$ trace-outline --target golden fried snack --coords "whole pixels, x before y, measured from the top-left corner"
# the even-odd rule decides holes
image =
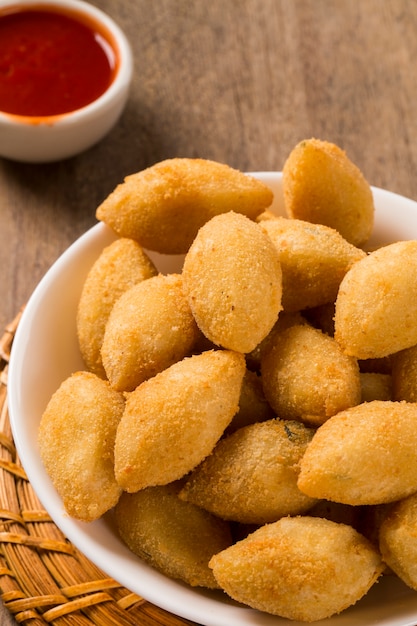
[[[119,297],[132,286],[158,273],[155,266],[138,243],[130,239],[122,238],[117,240],[105,248],[90,270],[84,284],[77,311],[77,331],[80,350],[85,363],[88,369],[104,379],[105,375],[100,352],[106,323],[114,304]]]
[[[417,345],[401,351],[392,356],[392,374],[393,396],[393,400],[404,400],[410,402],[417,402]]]
[[[336,298],[341,280],[353,264],[366,256],[365,252],[349,243],[335,230],[321,224],[313,224],[302,220],[277,217],[276,219],[263,222],[259,225],[271,239],[278,251],[282,272],[282,304],[284,311],[297,311],[333,302]]]
[[[275,415],[264,395],[261,377],[255,372],[247,369],[242,384],[241,393],[239,401],[239,409],[232,421],[226,430],[226,435],[243,427],[253,423],[266,421],[275,417]]]
[[[292,326],[281,333],[277,333],[262,355],[261,362],[262,379],[265,396],[277,415],[285,419],[300,420],[312,425],[320,425],[333,415],[360,402],[361,396],[359,369],[356,359],[344,354],[334,339],[305,324]]]
[[[180,497],[201,507],[222,518],[239,522],[262,524],[274,521],[285,515],[301,513],[312,507],[316,500],[305,496],[297,487],[300,460],[313,436],[313,430],[295,421],[273,419],[265,422],[244,427],[219,442],[211,455],[206,458],[190,475],[180,493]]]
[[[369,402],[374,400],[393,401],[392,379],[391,375],[378,373],[360,372],[361,390],[361,402]],[[401,398],[405,400],[408,398]]]
[[[115,508],[115,519],[118,532],[123,540],[131,550],[145,561],[169,577],[182,580],[192,586],[201,586],[211,588],[219,588],[212,572],[207,563],[214,554],[227,548],[232,542],[231,530],[228,523],[193,505],[178,499],[178,487],[174,484],[164,486],[150,487],[133,494],[124,493]]]
[[[417,490],[417,404],[402,402],[379,401],[374,400],[343,411],[331,418],[317,430],[300,463],[301,469],[297,486],[307,495],[353,505],[367,504],[371,505],[387,503],[406,497]]]
[[[417,277],[417,241],[402,241],[380,248],[352,266],[342,281],[336,301],[335,312],[335,338],[346,353],[362,359],[381,358],[417,344],[417,299],[414,294]]]
[[[108,224],[119,235],[137,240],[145,248],[167,254],[181,254],[187,251],[201,226],[215,215],[233,210],[254,219],[272,203],[273,197],[272,191],[262,182],[224,164],[202,159],[174,158],[158,163],[142,171],[127,177],[104,201],[96,211],[97,218]]]
[[[132,391],[142,382],[190,354],[200,335],[199,331],[183,291],[182,277],[178,274],[160,274],[134,286],[124,293],[114,305],[106,325],[101,352],[103,365],[107,376],[113,387],[120,391]]]
[[[379,528],[379,545],[382,557],[386,564],[411,588],[417,590],[417,494],[413,494],[394,504],[386,511]]]
[[[237,411],[243,377],[245,372],[245,362],[243,354],[219,350],[206,352],[186,358],[141,384],[128,397],[125,410],[117,431],[115,447],[115,474],[119,485],[128,492],[134,492],[146,487],[167,484],[180,478],[190,471],[210,453]]]
[[[116,430],[124,410],[124,396],[112,389],[108,383],[90,372],[77,372],[65,380],[51,398],[42,416],[38,434],[40,455],[47,472],[62,500],[68,514],[76,518],[87,522],[97,519],[116,504],[121,492],[114,475],[114,446]]]
[[[292,150],[283,167],[283,187],[286,211],[289,217],[326,225],[335,229],[349,242],[357,247],[366,243],[372,231],[374,220],[374,205],[372,191],[361,171],[347,156],[341,148],[332,143],[312,138],[301,142]]]
[[[184,289],[197,323],[203,334],[217,345],[244,353],[252,351],[267,335],[277,320],[281,308],[282,282],[282,274],[277,251],[270,239],[262,230],[260,226],[242,215],[230,212],[213,218],[200,229],[185,258],[183,269]]]
[[[220,586],[235,600],[260,610],[289,619],[310,622],[323,619],[340,612],[355,603],[365,595],[381,574],[383,567],[378,551],[359,533],[350,526],[315,517],[285,517],[276,522],[262,527],[241,541],[212,557],[209,564]]]

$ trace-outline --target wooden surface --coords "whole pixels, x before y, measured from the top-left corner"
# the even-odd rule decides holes
[[[125,31],[131,42],[135,59],[135,74],[129,103],[118,125],[99,145],[72,160],[46,165],[20,164],[0,159],[0,262],[2,286],[0,324],[3,329],[27,299],[43,274],[68,245],[95,222],[95,208],[125,176],[166,158],[178,156],[201,157],[222,161],[242,170],[281,170],[287,155],[299,140],[313,136],[338,143],[361,169],[371,184],[417,199],[417,3],[412,0],[210,0],[96,0],[92,3],[107,11]],[[8,624],[9,617],[0,615],[0,624]]]

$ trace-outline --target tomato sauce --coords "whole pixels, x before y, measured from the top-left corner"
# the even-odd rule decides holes
[[[53,116],[76,110],[90,103],[102,95],[112,81],[117,67],[117,58],[115,50],[106,34],[92,21],[85,21],[72,13],[57,12],[51,8],[28,8],[0,14],[0,111],[25,116]]]

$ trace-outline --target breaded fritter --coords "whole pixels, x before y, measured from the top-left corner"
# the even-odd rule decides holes
[[[237,411],[243,377],[245,372],[244,356],[236,352],[219,350],[206,352],[186,358],[141,384],[128,397],[125,410],[117,430],[115,449],[115,470],[118,483],[125,491],[134,492],[149,486],[167,484],[180,478],[193,469],[210,453]]]
[[[321,498],[352,505],[373,505],[386,503],[401,499],[417,491],[417,404],[413,403],[384,401],[367,402],[341,412],[331,418],[318,429],[301,460],[301,469],[297,485],[303,492],[312,497]]]
[[[390,244],[375,251],[353,265],[347,273],[341,283],[335,306],[335,338],[346,353],[361,359],[381,358],[417,344],[417,299],[415,295],[415,286],[417,282],[417,241],[412,240]]]
[[[42,416],[39,429],[38,438],[41,459],[69,515],[84,521],[96,520],[115,505],[121,493],[121,489],[116,481],[114,473],[114,446],[117,428],[124,410],[124,398],[122,394],[112,389],[108,382],[89,372],[77,372],[65,380],[51,398]]]
[[[278,217],[274,220],[262,222],[260,227],[268,234],[278,251],[282,272],[282,305],[285,312],[297,311],[333,302],[336,297],[340,283],[346,273],[355,262],[366,256],[365,252],[349,243],[335,230],[320,224],[314,224],[301,220]]]
[[[276,522],[262,527],[241,541],[214,556],[209,563],[220,586],[234,599],[256,609],[289,619],[310,622],[323,619],[340,612],[355,603],[366,594],[382,572],[383,566],[379,553],[368,540],[350,526],[315,517],[285,517]]]
[[[355,246],[361,246],[367,242],[373,229],[374,219],[374,203],[371,187],[360,170],[340,147],[330,142],[313,138],[299,142],[290,153],[283,167],[283,187],[286,211],[289,217],[326,225],[335,229],[348,241]]]
[[[281,308],[282,284],[282,274],[277,251],[270,239],[257,224],[240,214],[229,212],[213,218],[200,229],[185,258],[183,269],[184,289],[198,326],[206,337],[219,346],[244,353],[252,351],[267,335],[277,320]]]
[[[97,218],[108,224],[120,236],[133,238],[148,249],[167,254],[183,254],[187,251],[201,226],[215,215],[233,210],[254,219],[264,210],[272,204],[273,194],[268,186],[251,176],[247,175],[224,164],[204,159],[172,158],[158,163],[144,170],[129,176],[106,198],[96,211]]]
[[[100,353],[106,324],[111,311],[115,303],[122,294],[134,285],[152,276],[156,276],[157,271],[153,263],[138,243],[130,239],[122,238],[115,241],[104,249],[91,268],[84,283],[77,310],[77,332],[80,350],[87,368],[105,379],[105,374]]]
[[[184,293],[181,274],[164,275],[160,274],[132,287],[124,293],[114,305],[106,325],[101,352],[103,365],[108,379],[114,388],[120,391],[132,391],[142,382],[190,354],[200,335],[199,331]]]
[[[286,420],[273,419],[262,423],[249,425],[240,429],[218,443],[212,454],[191,473],[180,493],[181,497],[225,519],[246,523],[262,524],[274,521],[285,515],[301,513],[314,506],[315,499],[305,496],[297,487],[300,460],[313,436],[314,431],[299,423]]]
[[[266,398],[278,416],[287,419],[295,419],[318,426],[340,411],[360,403],[361,391],[359,369],[356,359],[343,353],[338,343],[331,337],[308,325],[293,325],[281,333],[277,333],[262,355],[261,364],[262,382]]]
[[[228,547],[233,541],[228,523],[193,505],[179,499],[177,495],[178,487],[174,484],[164,486],[150,487],[133,494],[124,493],[115,508],[116,526],[121,537],[131,550],[145,561],[169,577],[182,580],[191,585],[218,589],[218,585],[208,564],[211,557],[216,553]]]

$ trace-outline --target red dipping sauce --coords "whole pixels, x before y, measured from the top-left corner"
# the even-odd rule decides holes
[[[110,37],[98,24],[80,14],[39,5],[34,7],[16,7],[6,12],[0,12],[0,111],[23,116],[40,117],[57,115],[73,111],[88,105],[104,93],[113,80],[117,67],[118,59]]]

